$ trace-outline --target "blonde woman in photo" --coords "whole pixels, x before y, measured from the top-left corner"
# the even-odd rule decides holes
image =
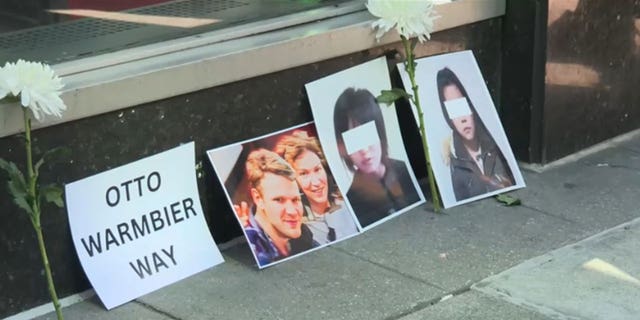
[[[303,222],[311,230],[314,240],[321,245],[358,233],[353,217],[344,203],[342,195],[338,189],[334,180],[331,175],[319,142],[317,138],[311,137],[304,131],[297,131],[291,134],[281,137],[274,150],[287,161],[295,171],[297,183],[304,195],[304,217]]]

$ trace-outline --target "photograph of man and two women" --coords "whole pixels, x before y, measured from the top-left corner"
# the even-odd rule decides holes
[[[209,151],[209,156],[223,184],[229,200],[243,229],[258,264],[261,268],[311,250],[349,237],[358,233],[357,223],[346,205],[342,194],[337,187],[325,158],[313,122],[248,141]]]
[[[386,59],[381,57],[309,83],[305,86],[315,121],[238,143],[207,151],[260,269],[348,238],[384,222],[422,204],[425,200],[409,162],[402,139],[395,107],[377,103],[375,95],[391,87]],[[421,59],[417,77],[426,107],[427,138],[431,151],[432,166],[445,208],[525,186],[523,180],[478,67],[470,51]],[[406,82],[406,75],[401,71],[402,79]]]

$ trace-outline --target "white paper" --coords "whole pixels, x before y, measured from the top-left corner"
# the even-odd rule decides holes
[[[454,119],[460,117],[467,116],[473,114],[465,97],[461,98],[450,100],[444,102],[448,115],[449,119]]]
[[[423,110],[428,145],[434,174],[444,207],[448,208],[516,189],[525,187],[525,183],[510,146],[481,72],[471,51],[463,51],[423,58],[416,61],[419,65],[416,71],[416,80],[419,86],[420,99]],[[455,154],[455,150],[452,138],[453,132],[442,111],[437,85],[437,73],[445,68],[450,69],[456,76],[466,91],[467,95],[477,114],[477,118],[483,123],[505,161],[512,175],[513,185],[492,191],[462,199],[456,199],[451,170],[450,155]],[[409,77],[402,64],[397,64],[405,88],[411,88],[411,83]],[[464,106],[457,105],[462,111],[446,110],[451,114],[471,113],[470,104],[466,100]],[[417,121],[419,121],[415,106],[411,104]],[[476,130],[480,127],[480,123],[475,123]]]
[[[372,121],[354,128],[343,133],[343,139],[345,143],[345,147],[348,154],[353,154],[358,151],[365,149],[370,146],[376,144],[380,143],[380,141],[375,124],[376,123]]]
[[[407,200],[411,198],[411,203],[394,208],[385,214],[375,214],[376,219],[368,219],[373,215],[367,215],[381,207],[374,203],[381,203],[385,208],[389,202],[399,199],[387,199],[380,202],[380,197],[373,197],[369,191],[354,187],[357,183],[358,173],[352,169],[356,166],[349,166],[346,161],[341,157],[338,144],[336,140],[334,118],[336,102],[342,94],[351,88],[357,91],[368,91],[374,98],[383,90],[390,90],[391,86],[386,59],[381,57],[350,68],[309,83],[305,85],[321,142],[327,159],[339,187],[343,192],[345,199],[358,219],[360,225],[364,230],[377,226],[423,203],[424,198],[409,162],[404,146],[394,105],[378,105],[385,128],[385,132],[375,133],[380,141],[387,139],[387,155],[391,162],[396,163],[402,174],[407,176],[405,186],[401,189]],[[361,145],[367,144],[371,145],[373,135],[363,136],[356,131],[358,138],[350,139],[352,143]],[[379,190],[380,185],[376,184],[369,190]],[[358,197],[350,196],[349,190],[353,191],[350,195],[364,195]],[[345,144],[351,143],[346,140]],[[360,147],[351,146],[355,149]]]
[[[221,255],[209,232],[200,203],[196,184],[194,142],[170,150],[66,185],[66,202],[72,236],[76,251],[87,276],[106,308],[110,309],[167,285],[223,262]]]

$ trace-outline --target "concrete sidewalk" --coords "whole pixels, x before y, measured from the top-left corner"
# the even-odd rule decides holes
[[[404,319],[602,319],[602,309],[607,319],[628,319],[629,301],[640,301],[640,290],[620,289],[620,280],[593,278],[593,271],[576,271],[577,262],[586,257],[599,257],[627,272],[630,277],[640,277],[639,259],[640,223],[634,222],[607,232],[601,232],[640,217],[640,135],[580,160],[540,173],[523,171],[528,188],[514,193],[523,201],[523,206],[505,207],[490,198],[435,214],[421,207],[350,240],[261,271],[256,268],[247,244],[240,244],[223,251],[226,263],[107,312],[96,298],[65,308],[65,319]],[[600,297],[588,303],[595,312],[581,312],[580,300],[562,301],[572,295],[571,290],[576,294],[595,289]],[[566,255],[572,244],[594,235],[578,245],[583,255]],[[546,266],[543,259],[556,258],[555,268]],[[571,288],[572,274],[584,282]],[[564,287],[568,292],[556,295],[557,289]],[[37,319],[55,319],[54,314],[50,314]],[[590,288],[590,281],[601,290]]]

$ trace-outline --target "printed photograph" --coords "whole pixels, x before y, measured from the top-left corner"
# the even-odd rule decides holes
[[[386,60],[382,57],[307,84],[306,88],[317,128],[326,153],[328,163],[333,172],[340,190],[346,190],[346,200],[352,209],[361,227],[366,229],[377,225],[425,202],[424,198],[408,160],[399,128],[395,107],[377,103],[376,97],[380,92],[391,88]]]
[[[208,151],[208,156],[224,188],[230,204],[233,208],[259,267],[263,268],[350,237],[360,233],[356,221],[336,183],[327,162],[313,122],[264,136]]]
[[[433,169],[444,207],[447,208],[523,187],[525,184],[481,72],[471,51],[464,51],[419,59],[416,77],[419,88],[420,97],[423,104],[427,141],[431,155]],[[400,63],[398,66],[405,88],[410,87],[410,79]],[[414,106],[414,114],[418,122],[418,116]]]

